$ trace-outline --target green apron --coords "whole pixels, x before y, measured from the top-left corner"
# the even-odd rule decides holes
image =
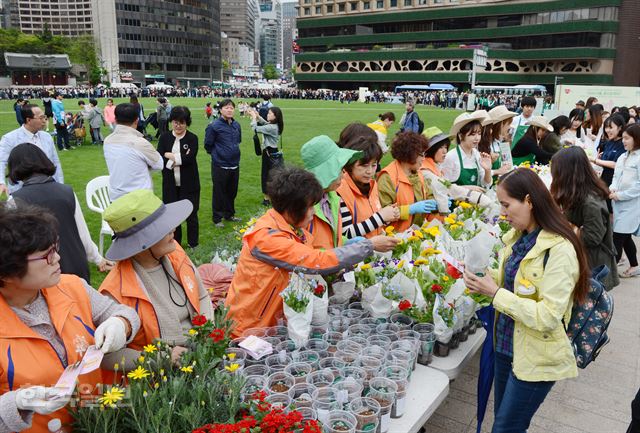
[[[512,157],[514,167],[518,166],[524,162],[528,162],[532,164],[535,163],[535,158],[536,158],[535,154],[531,153],[530,154],[520,157]]]
[[[460,165],[460,174],[458,178],[454,183],[461,185],[471,185],[480,186],[479,179],[479,170],[477,166],[474,169],[464,168],[463,164],[462,155],[460,150],[460,146],[457,146],[456,149]]]
[[[511,145],[511,149],[513,150],[513,149],[517,143],[525,134],[528,129],[529,125],[521,125],[522,117],[520,117],[516,129]],[[514,165],[516,165],[515,162],[514,160]]]
[[[493,153],[497,153],[499,156],[497,160],[492,163],[492,170],[496,170],[502,167],[502,157],[501,150],[498,142],[493,141],[491,145],[491,152]],[[497,143],[497,147],[496,149],[496,145]]]

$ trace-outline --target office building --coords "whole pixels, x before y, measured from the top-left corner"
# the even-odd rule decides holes
[[[636,0],[299,0],[298,43],[302,52],[296,56],[297,79],[301,87],[357,88],[361,85],[385,90],[402,83],[448,83],[463,85],[469,82],[473,61],[473,49],[483,47],[488,51],[487,69],[477,72],[477,84],[543,84],[551,87],[557,79],[566,84],[640,85],[640,9]]]
[[[283,35],[282,39],[283,53],[283,71],[290,71],[294,63],[293,42],[297,39],[296,21],[298,5],[296,1],[288,1],[282,3],[282,31]]]
[[[258,38],[256,32],[256,26],[259,25],[259,9],[257,0],[220,0],[220,29],[229,37],[238,39],[240,44],[246,46],[251,49],[255,49],[257,45],[256,42]]]
[[[282,9],[280,0],[260,0],[259,4],[260,8],[260,63],[263,67],[269,63],[277,67],[275,68],[281,69],[283,64],[282,47]]]

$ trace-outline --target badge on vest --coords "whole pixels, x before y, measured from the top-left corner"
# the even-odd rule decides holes
[[[194,286],[194,284],[190,277],[185,277],[184,280],[185,285],[187,289],[191,292],[193,292]]]
[[[476,180],[476,176],[474,175],[473,175],[470,177],[470,181],[473,182],[477,181]]]

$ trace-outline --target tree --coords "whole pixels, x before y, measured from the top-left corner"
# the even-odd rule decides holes
[[[278,78],[278,73],[274,65],[272,64],[266,64],[263,68],[263,77],[268,80],[270,79],[274,79]]]
[[[231,65],[229,61],[230,60],[222,60],[222,66],[225,71],[231,70]]]

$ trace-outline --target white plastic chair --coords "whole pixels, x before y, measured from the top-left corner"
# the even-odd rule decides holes
[[[103,257],[103,238],[105,235],[112,236],[114,233],[108,224],[102,219],[102,215],[105,209],[110,205],[111,201],[109,195],[109,176],[100,176],[91,180],[86,187],[86,202],[89,209],[93,211],[101,214],[101,227],[99,241],[99,252]]]

